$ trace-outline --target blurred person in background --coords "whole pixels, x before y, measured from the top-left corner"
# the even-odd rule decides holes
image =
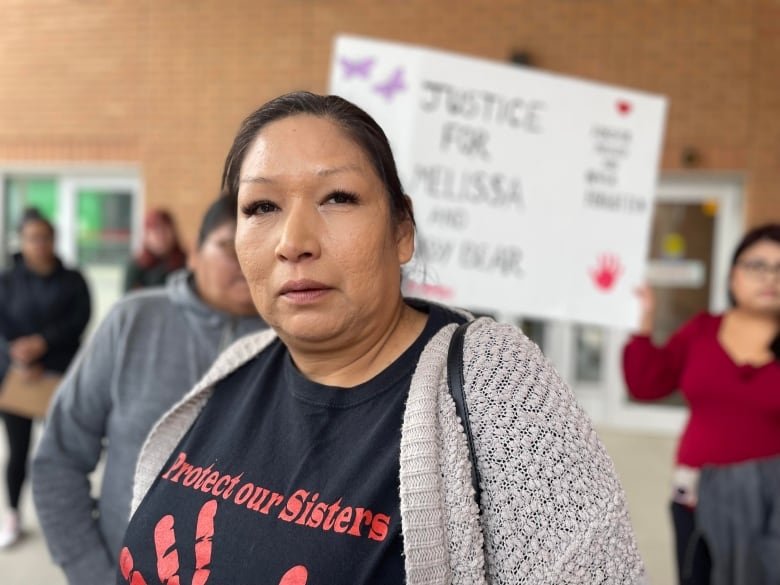
[[[0,376],[4,378],[9,368],[17,368],[26,377],[33,378],[43,375],[44,371],[63,373],[79,349],[82,334],[89,320],[91,308],[88,287],[83,277],[78,271],[65,268],[54,252],[54,229],[51,223],[34,208],[28,208],[24,213],[19,226],[20,252],[14,255],[12,268],[0,274],[0,335],[3,341],[0,353]],[[19,539],[21,532],[19,509],[20,495],[26,476],[32,426],[32,419],[3,412],[10,456],[6,468],[6,487],[10,510],[0,528],[0,548],[8,547]]]
[[[771,479],[780,457],[780,224],[770,224],[755,229],[746,234],[733,255],[729,278],[731,308],[722,314],[699,313],[677,330],[663,346],[655,346],[651,340],[655,310],[654,296],[647,286],[639,291],[643,310],[640,329],[630,340],[624,350],[624,374],[631,395],[640,400],[654,400],[667,396],[677,389],[681,390],[689,406],[689,417],[678,447],[671,508],[675,533],[679,581],[686,585],[717,583],[740,584],[744,582],[734,576],[724,576],[739,550],[737,529],[745,536],[750,530],[746,515],[730,506],[713,505],[703,495],[711,493],[716,484],[704,480],[725,473],[745,479],[748,473],[763,480],[752,487],[775,495],[755,498],[755,506],[767,505],[764,516],[756,519],[758,532],[766,531],[774,500],[775,551],[772,562],[777,566],[780,550],[780,481]],[[719,532],[726,523],[732,523],[729,545],[721,548]],[[757,555],[761,555],[761,535],[755,534],[750,546]],[[743,480],[741,486],[731,485],[732,495],[748,489]],[[744,563],[760,571],[760,558]],[[754,583],[775,583],[780,581],[750,581]]]
[[[216,200],[204,214],[195,252],[189,258],[189,269],[172,273],[165,287],[151,288],[129,294],[114,306],[71,367],[55,396],[33,464],[33,492],[36,508],[51,555],[64,571],[71,585],[105,585],[114,581],[119,548],[129,514],[133,474],[140,446],[154,422],[195,384],[223,348],[239,337],[264,327],[256,311],[235,254],[236,199],[227,197]],[[92,497],[90,475],[105,450],[105,470],[96,503]]]
[[[116,582],[217,583],[463,585],[533,583],[629,584],[642,582],[644,574],[615,469],[582,409],[535,345],[516,328],[485,318],[474,320],[465,333],[464,349],[454,368],[461,366],[479,477],[473,481],[468,442],[447,385],[447,353],[454,330],[474,317],[450,307],[401,297],[401,271],[414,252],[415,226],[410,199],[404,194],[386,135],[367,113],[342,98],[299,92],[275,98],[245,119],[226,159],[222,187],[240,201],[236,249],[258,311],[274,330],[245,337],[223,353],[204,379],[154,427],[139,456],[133,498],[134,513],[126,534]]]
[[[171,273],[184,267],[186,263],[186,254],[181,245],[173,216],[168,210],[156,209],[148,212],[145,218],[142,248],[140,252],[128,265],[126,269],[124,288],[126,292],[132,290],[147,287],[164,285],[167,277]]]

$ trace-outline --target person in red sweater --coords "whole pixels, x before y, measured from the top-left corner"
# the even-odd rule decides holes
[[[626,382],[631,395],[640,400],[661,399],[679,388],[688,403],[689,417],[678,446],[672,506],[680,584],[697,585],[710,583],[711,560],[706,545],[695,532],[698,475],[701,467],[730,465],[780,455],[780,224],[769,224],[750,231],[734,251],[729,278],[730,309],[719,315],[700,313],[678,329],[662,347],[654,345],[650,337],[653,327],[655,302],[650,288],[644,287],[638,291],[643,310],[640,329],[625,346],[623,363]]]
[[[125,292],[142,288],[165,285],[168,276],[174,272],[185,267],[187,260],[187,255],[180,242],[176,225],[173,215],[165,209],[153,209],[148,212],[144,221],[144,229],[142,249],[129,263],[126,268],[124,288]]]

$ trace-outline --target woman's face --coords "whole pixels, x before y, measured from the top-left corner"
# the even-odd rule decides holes
[[[201,298],[212,307],[234,315],[247,315],[256,314],[247,283],[237,261],[235,249],[235,223],[227,222],[214,229],[197,249],[188,256],[188,264],[194,275],[197,290]]]
[[[24,259],[27,264],[36,266],[50,263],[54,256],[54,241],[53,234],[47,225],[40,221],[28,221],[23,226],[20,233],[20,250]]]
[[[156,256],[163,257],[172,251],[175,243],[175,238],[173,230],[170,225],[162,222],[158,222],[147,228],[144,235],[145,239],[145,245],[148,250]]]
[[[389,202],[384,186],[362,149],[329,119],[307,115],[296,115],[271,123],[262,130],[248,150],[241,168],[238,198],[239,214],[236,241],[237,254],[258,311],[286,342],[315,343],[327,342],[346,343],[388,326],[400,301],[400,266],[410,260],[413,252],[413,229],[408,221],[397,227],[391,218]]]
[[[763,240],[752,245],[741,254],[731,273],[731,290],[738,306],[756,311],[780,314],[780,243],[769,240]]]

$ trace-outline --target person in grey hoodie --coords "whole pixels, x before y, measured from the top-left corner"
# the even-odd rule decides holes
[[[129,516],[133,476],[139,449],[154,423],[196,383],[221,351],[239,337],[265,327],[255,308],[235,255],[236,199],[222,196],[207,210],[199,232],[197,250],[189,258],[188,269],[171,274],[165,286],[132,293],[115,305],[71,367],[56,394],[32,467],[34,500],[50,553],[65,573],[71,585],[104,585],[115,580],[118,553]],[[92,496],[90,475],[105,450],[105,469],[96,501]]]

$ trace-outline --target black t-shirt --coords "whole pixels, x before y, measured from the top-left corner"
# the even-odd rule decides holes
[[[443,325],[463,319],[441,307],[430,306],[428,321],[421,335],[394,363],[370,381],[349,389],[326,386],[309,381],[298,371],[284,345],[278,340],[253,360],[220,382],[201,413],[172,455],[129,524],[117,582],[126,585],[137,570],[148,585],[166,582],[175,575],[182,585],[261,585],[402,584],[404,577],[398,477],[401,425],[412,374],[424,346]]]

